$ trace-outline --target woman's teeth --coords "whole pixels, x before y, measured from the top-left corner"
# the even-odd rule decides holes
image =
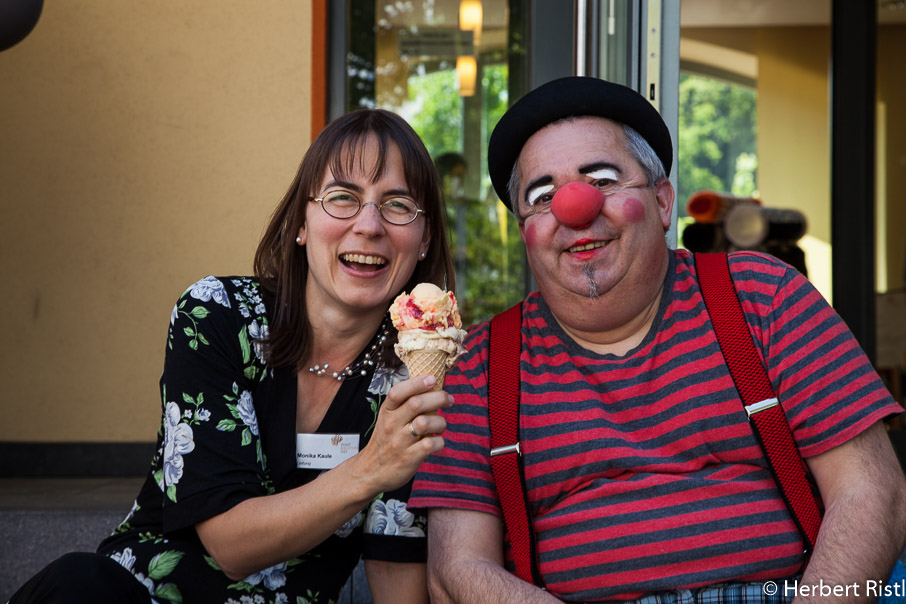
[[[573,253],[585,251],[597,248],[602,247],[607,243],[603,241],[598,241],[580,245],[578,245],[568,249],[569,252]]]
[[[356,254],[341,254],[341,260],[352,263],[355,263],[371,265],[382,265],[386,263],[385,259],[375,256]]]

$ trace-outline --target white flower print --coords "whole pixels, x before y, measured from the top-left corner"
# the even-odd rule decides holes
[[[267,324],[259,325],[257,320],[249,324],[248,332],[254,343],[254,351],[259,361],[264,362],[264,348],[262,344],[262,341],[267,339],[269,332],[269,327]]]
[[[222,282],[213,276],[209,276],[197,282],[191,287],[189,292],[192,297],[202,301],[208,301],[213,300],[219,304],[227,308],[231,307],[227,293]]]
[[[143,573],[135,573],[135,578],[146,587],[152,595],[155,591],[155,585],[153,581],[150,577],[145,577]]]
[[[126,569],[132,572],[133,567],[137,557],[133,554],[132,549],[127,547],[121,552],[116,552],[110,557]]]
[[[394,535],[412,537],[424,537],[425,533],[414,524],[415,516],[406,509],[405,503],[394,499],[385,502],[379,499],[372,504],[365,526],[365,532],[371,534]]]
[[[237,409],[243,423],[249,428],[253,435],[258,435],[258,425],[257,418],[253,404],[252,395],[250,391],[243,391],[239,398]]]
[[[272,591],[284,586],[286,582],[286,578],[285,573],[288,566],[287,562],[284,562],[254,574],[244,579],[244,582],[254,586],[256,586],[263,583],[265,588]]]
[[[370,386],[369,384],[368,392],[373,394],[382,395],[387,394],[392,386],[401,381],[409,378],[408,370],[404,365],[396,370],[381,366],[376,367]]]
[[[174,305],[173,309],[171,313],[170,321],[170,325],[173,326],[179,314],[179,309],[178,305]]]
[[[335,532],[336,535],[341,538],[345,538],[349,536],[361,522],[363,514],[359,511],[353,518],[348,521]]]
[[[166,486],[176,485],[182,476],[184,463],[182,456],[194,451],[194,435],[191,427],[184,423],[180,423],[180,413],[179,406],[174,402],[168,402],[165,409],[165,423],[163,473],[164,482]]]

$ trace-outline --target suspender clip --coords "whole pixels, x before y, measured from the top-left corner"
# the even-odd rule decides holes
[[[521,457],[521,451],[519,442],[515,443],[515,444],[497,447],[491,449],[490,454],[491,457],[513,453],[515,453]]]
[[[755,414],[761,412],[779,405],[779,400],[776,398],[769,398],[750,405],[744,406],[748,417],[751,418]]]

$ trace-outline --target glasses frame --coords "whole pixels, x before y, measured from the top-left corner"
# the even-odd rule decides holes
[[[312,197],[308,198],[310,202],[318,202],[323,211],[330,217],[341,220],[347,220],[356,217],[366,205],[370,204],[376,207],[382,220],[394,226],[405,226],[412,223],[418,218],[419,214],[425,214],[424,210],[420,208],[416,208],[416,212],[412,218],[406,222],[400,223],[391,221],[383,214],[382,209],[386,202],[380,204],[370,201],[363,202],[360,198],[356,196],[359,206],[355,213],[349,216],[342,217],[331,214],[324,205],[325,197]]]

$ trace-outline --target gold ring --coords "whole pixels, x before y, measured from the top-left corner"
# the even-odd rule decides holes
[[[415,431],[411,421],[407,424],[407,427],[409,432],[414,438],[418,439],[422,438],[420,437],[422,436]]]

